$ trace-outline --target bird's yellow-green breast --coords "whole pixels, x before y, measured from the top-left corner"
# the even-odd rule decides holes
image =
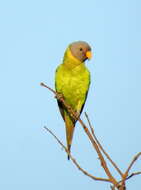
[[[68,104],[70,104],[75,111],[80,111],[83,104],[85,100],[87,91],[88,91],[89,86],[90,82],[90,74],[88,70],[85,66],[84,63],[82,63],[72,69],[71,69],[62,64],[57,68],[56,73],[56,88],[57,92],[62,93],[64,97]]]

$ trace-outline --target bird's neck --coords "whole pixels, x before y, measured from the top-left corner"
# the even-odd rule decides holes
[[[79,60],[73,56],[69,48],[68,47],[64,55],[63,64],[66,68],[71,69],[75,69],[77,67],[84,67],[84,63]]]

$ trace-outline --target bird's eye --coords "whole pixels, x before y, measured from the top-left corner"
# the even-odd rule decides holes
[[[80,52],[81,51],[84,49],[80,48]]]

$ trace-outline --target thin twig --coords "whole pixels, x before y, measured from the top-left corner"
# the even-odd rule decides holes
[[[87,176],[95,180],[109,182],[111,182],[109,179],[96,177],[88,173],[86,170],[82,169],[82,168],[74,158],[71,154],[66,147],[58,138],[51,130],[46,127],[44,127],[57,141],[69,156],[70,158],[78,169],[82,172]]]
[[[121,182],[121,184],[124,184],[126,180],[128,177],[129,172],[136,160],[141,156],[141,152],[140,152],[136,155],[135,155],[133,159],[129,165],[126,171],[123,175]],[[133,176],[129,175],[132,176],[130,178]]]
[[[141,173],[141,172],[135,172],[131,174],[125,179],[125,181],[128,180],[133,177],[137,175],[140,175]],[[123,180],[120,180],[118,183],[120,184]]]
[[[40,85],[48,89],[56,95],[57,95],[57,92],[43,83],[40,83]]]
[[[141,172],[135,172],[133,173],[126,178],[126,180],[127,180],[134,176],[139,175],[141,174]]]
[[[87,113],[85,111],[85,116],[89,125],[89,126],[91,130],[91,132],[94,138],[95,138],[94,132],[94,128],[92,126],[89,118]]]
[[[104,149],[97,138],[94,132],[94,128],[92,126],[89,118],[86,112],[85,111],[85,115],[89,125],[94,138],[102,152],[104,153],[107,158],[111,163],[117,171],[121,176],[122,178],[123,174],[119,168],[117,167],[116,163],[112,160],[108,154]]]
[[[125,174],[129,175],[128,174],[131,168],[137,159],[141,156],[141,152],[140,151],[137,155],[136,154],[130,164],[125,173]],[[127,177],[127,176],[126,175],[126,177]]]

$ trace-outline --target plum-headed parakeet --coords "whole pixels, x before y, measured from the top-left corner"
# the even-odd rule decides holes
[[[70,44],[66,50],[64,56],[62,64],[59,65],[56,70],[55,81],[55,87],[57,92],[63,95],[64,98],[67,104],[71,106],[73,110],[77,112],[79,116],[80,115],[83,109],[87,97],[88,89],[89,91],[90,79],[90,73],[88,69],[86,67],[84,62],[88,59],[90,59],[92,54],[91,53],[91,48],[88,43],[87,43],[83,41],[78,41]],[[77,120],[72,117],[68,112],[60,101],[58,101],[58,105],[66,127],[66,136],[68,151],[70,152],[75,124]],[[68,158],[69,160],[69,155]]]

